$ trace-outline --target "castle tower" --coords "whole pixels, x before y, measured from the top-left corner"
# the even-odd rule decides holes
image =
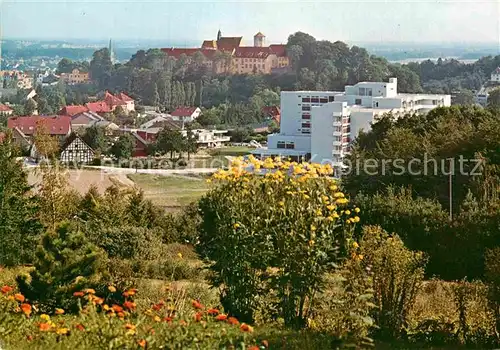
[[[259,31],[254,37],[254,47],[263,47],[264,45],[265,39],[265,35]]]
[[[219,41],[221,39],[222,35],[220,28],[218,31],[217,37],[217,41]]]

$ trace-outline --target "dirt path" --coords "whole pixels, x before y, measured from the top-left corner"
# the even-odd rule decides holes
[[[120,186],[135,186],[134,182],[127,178],[126,174],[108,174],[100,171],[80,170],[69,170],[68,173],[70,186],[82,194],[86,193],[94,184],[101,193],[114,184]],[[41,180],[41,176],[32,169],[30,169],[28,175],[28,180],[31,185],[37,186]]]

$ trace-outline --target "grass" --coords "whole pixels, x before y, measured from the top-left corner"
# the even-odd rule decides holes
[[[132,174],[127,177],[132,180],[137,186],[144,190],[145,197],[157,205],[169,209],[174,209],[183,207],[199,199],[208,189],[208,185],[203,177],[169,176],[161,176],[149,174]]]
[[[233,147],[228,147],[218,148],[210,151],[211,156],[241,156],[249,154],[254,148],[242,146],[237,146]]]

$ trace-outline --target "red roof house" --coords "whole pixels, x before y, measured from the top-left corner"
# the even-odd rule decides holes
[[[58,115],[67,115],[72,117],[73,116],[81,113],[88,112],[88,108],[86,106],[80,105],[70,105],[62,108],[58,113]]]
[[[262,47],[237,47],[234,53],[234,57],[253,58],[266,59],[271,53],[268,48]]]
[[[9,129],[17,129],[27,136],[33,136],[39,126],[44,126],[50,135],[62,137],[67,136],[71,133],[71,116],[25,116],[21,117],[8,118],[7,125]]]
[[[201,113],[201,109],[198,107],[180,107],[178,108],[172,112],[170,114],[173,120],[179,120],[187,122],[191,122],[195,120]]]
[[[279,125],[280,123],[280,108],[277,106],[266,106],[268,107],[263,107],[262,112],[266,115],[270,117]]]
[[[108,113],[112,112],[112,110],[110,106],[104,101],[99,101],[97,102],[90,102],[85,105],[88,109],[90,111],[96,113]]]
[[[269,45],[269,51],[274,54],[278,57],[285,57],[287,56],[286,51],[286,45],[282,44],[273,44]]]
[[[142,130],[137,131],[131,134],[136,138],[136,142],[132,156],[135,157],[148,157],[148,151],[149,145],[155,142],[158,134]]]
[[[8,106],[0,103],[0,114],[11,115],[13,112],[13,110]]]

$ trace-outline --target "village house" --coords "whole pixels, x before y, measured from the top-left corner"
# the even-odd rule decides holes
[[[175,121],[192,122],[196,120],[200,115],[202,110],[198,107],[180,107],[170,113],[171,118]]]
[[[21,148],[25,150],[31,149],[30,155],[34,158],[38,158],[38,155],[34,146],[34,138],[36,133],[40,128],[44,128],[50,136],[54,137],[62,144],[71,133],[72,132],[71,123],[71,117],[67,116],[25,116],[21,117],[8,118],[7,122],[7,127],[11,130],[14,142]]]
[[[90,164],[95,157],[95,153],[76,133],[72,133],[65,141],[61,148],[60,161],[67,164]]]
[[[4,115],[9,116],[13,114],[13,110],[8,106],[0,103],[0,115]]]
[[[75,68],[76,69],[73,69],[71,73],[61,73],[60,76],[60,80],[64,82],[69,85],[90,83],[90,77],[88,72],[82,72],[79,70]]]
[[[279,127],[280,124],[280,120],[281,114],[280,107],[276,106],[267,106],[262,108],[262,113],[270,119],[274,121]]]

